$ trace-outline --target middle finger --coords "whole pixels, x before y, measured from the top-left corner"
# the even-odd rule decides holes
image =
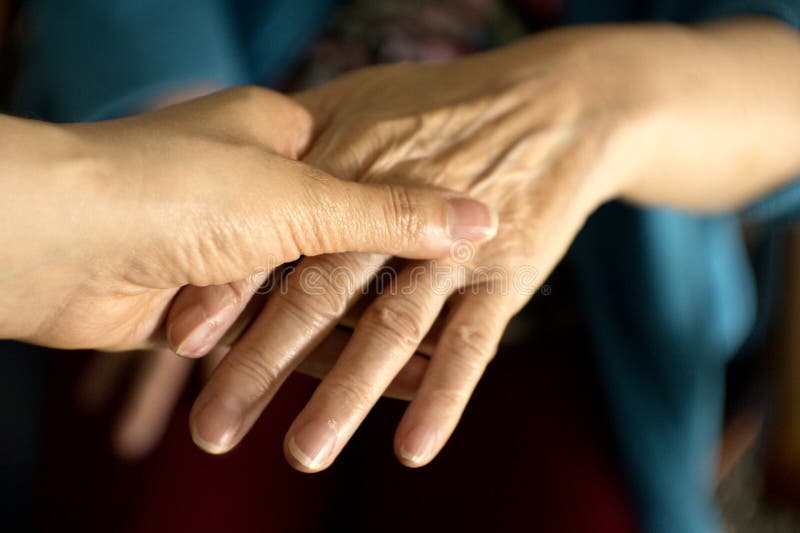
[[[400,370],[405,366],[433,324],[456,285],[452,269],[431,261],[410,266],[401,272],[396,281],[394,289],[379,296],[367,309],[361,318],[350,341],[334,367],[318,387],[311,399],[288,431],[285,444],[286,457],[295,468],[307,472],[316,472],[329,466]]]
[[[197,399],[190,415],[190,425],[194,441],[202,448],[211,453],[225,453],[237,444],[250,429],[277,390],[305,356],[323,340],[344,315],[348,308],[370,282],[377,270],[389,258],[376,254],[351,253],[319,256],[304,259],[286,280],[286,290],[280,290],[270,298],[262,312],[217,368]]]

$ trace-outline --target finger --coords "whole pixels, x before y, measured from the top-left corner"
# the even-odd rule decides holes
[[[429,359],[435,351],[436,345],[444,325],[446,315],[447,315],[448,306],[446,303],[443,312],[439,315],[428,333],[423,339],[417,349],[417,353]],[[363,305],[365,301],[371,303],[375,298],[362,297],[353,304],[348,312],[339,323],[339,327],[352,332],[355,328],[361,315],[368,305]]]
[[[437,348],[415,398],[407,409],[398,427],[395,437],[395,451],[401,462],[407,466],[416,467],[425,465],[437,455],[453,431],[479,379],[494,356],[506,325],[518,308],[514,298],[504,294],[492,293],[482,290],[472,294],[468,288],[467,293],[457,298],[457,303],[448,318]]]
[[[240,119],[237,123],[224,108],[216,119],[217,98],[227,98],[221,92],[219,96],[180,105],[192,108],[169,108],[145,118],[120,121],[107,127],[124,129],[135,120],[153,121],[153,128],[199,128],[205,136],[210,123],[220,127],[211,129],[234,142],[212,146],[199,164],[202,171],[171,175],[177,161],[166,158],[164,172],[172,177],[167,185],[145,189],[139,216],[125,222],[142,228],[136,233],[156,237],[127,245],[131,257],[151,257],[153,248],[167,250],[152,272],[144,272],[139,282],[157,288],[171,288],[190,284],[199,286],[220,285],[247,278],[257,266],[266,263],[282,264],[304,255],[346,252],[372,252],[421,259],[444,256],[454,240],[484,241],[496,234],[496,216],[484,204],[453,192],[413,186],[365,184],[341,180],[306,164],[276,155],[248,133],[248,128],[262,131],[264,122],[255,120],[247,105],[232,114]],[[151,214],[158,212],[157,229]],[[178,126],[163,117],[172,116]],[[188,114],[197,124],[185,121]]]
[[[371,252],[403,257],[428,259],[445,256],[456,241],[482,242],[492,238],[498,229],[496,215],[484,204],[452,192],[420,187],[380,184],[364,184],[339,180],[299,162],[274,157],[263,160],[256,157],[241,159],[242,167],[222,180],[197,180],[191,183],[192,194],[169,215],[173,218],[162,223],[167,226],[174,220],[175,229],[167,232],[160,238],[174,250],[175,244],[187,241],[186,228],[194,228],[186,255],[164,264],[156,279],[147,281],[153,285],[218,285],[246,279],[260,266],[267,270],[303,255],[309,256],[342,252]],[[275,187],[275,175],[282,176],[280,187]],[[201,261],[188,260],[201,251]],[[273,178],[265,180],[265,172]]]
[[[234,282],[229,284],[204,287],[186,286],[177,295],[169,311],[166,323],[166,335],[169,346],[179,355],[186,357],[201,357],[208,353],[211,346],[230,346],[236,342],[262,309],[269,295],[279,284],[279,279],[285,269],[292,268],[288,265],[282,265],[270,273],[257,269],[246,281]],[[205,357],[206,363],[203,368],[215,368],[222,357]]]
[[[132,362],[134,357],[131,353],[109,354],[96,352],[92,354],[89,364],[80,379],[77,392],[77,400],[80,407],[88,413],[96,413],[108,404],[121,382],[123,375]]]
[[[316,139],[321,132],[327,128],[331,113],[331,105],[330,98],[325,98],[322,91],[311,89],[292,94],[291,97],[294,101],[309,113],[313,120],[313,135]],[[337,83],[335,79],[333,83]]]
[[[218,346],[213,349],[205,356],[201,360],[202,383],[204,383],[209,380],[214,371],[224,358],[230,351],[230,346]]]
[[[182,289],[175,298],[168,313],[166,325],[167,342],[178,355],[195,358],[204,356],[219,343],[236,321],[266,278],[267,272],[257,271],[245,280],[219,285],[214,285],[205,287],[187,286]]]
[[[406,401],[412,401],[418,392],[420,386],[429,364],[429,358],[415,353],[393,379],[382,395],[382,397],[396,399]]]
[[[200,447],[211,453],[224,453],[237,444],[253,424],[279,387],[308,353],[325,339],[353,302],[363,292],[387,258],[381,255],[367,254],[337,254],[303,259],[295,270],[284,278],[282,287],[268,301],[262,312],[224,359],[198,397],[190,415],[190,424],[193,438]]]
[[[114,448],[121,457],[128,459],[137,459],[146,455],[157,445],[164,433],[178,399],[185,387],[193,365],[193,361],[178,357],[169,350],[157,350],[142,356],[144,359],[113,430],[112,443]]]
[[[313,127],[312,117],[304,107],[280,93],[256,86],[244,86],[218,92],[208,97],[194,100],[163,109],[157,116],[172,115],[181,123],[188,122],[187,126],[191,128],[201,124],[210,131],[223,132],[232,137],[243,138],[268,147],[285,157],[296,159],[304,152],[312,139]],[[191,106],[191,113],[186,113],[184,109]]]
[[[337,328],[307,357],[301,362],[296,371],[320,379],[325,378],[338,359],[343,350],[351,338],[350,334]],[[411,401],[416,393],[429,363],[428,358],[419,354],[415,354],[394,378],[384,393],[384,397],[407,401]]]
[[[285,217],[293,230],[292,239],[301,255],[314,255],[347,251],[384,253],[395,256],[425,259],[445,256],[455,241],[482,242],[491,239],[497,231],[497,217],[487,206],[473,199],[444,190],[389,184],[366,184],[339,180],[306,166],[306,175],[317,183],[306,186],[306,196],[311,199],[304,205],[297,205]],[[301,164],[285,161],[294,165]]]
[[[306,406],[293,423],[287,434],[284,447],[287,459],[296,469],[307,472],[316,472],[330,465],[396,375],[407,363],[434,322],[452,289],[447,287],[448,276],[436,278],[432,262],[408,267],[398,276],[396,289],[379,296],[365,312],[354,332],[352,339],[333,368],[319,386]]]

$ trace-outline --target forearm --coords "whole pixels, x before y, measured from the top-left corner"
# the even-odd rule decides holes
[[[755,200],[800,174],[800,38],[793,28],[778,21],[767,19],[742,19],[675,31],[685,34],[669,37],[670,47],[649,49],[656,54],[648,79],[656,101],[655,112],[643,122],[642,167],[622,189],[622,194],[633,201],[706,211],[736,208]]]
[[[577,187],[574,201],[585,203],[589,211],[605,200],[621,197],[636,203],[705,211],[735,209],[782,185],[800,173],[800,38],[793,28],[773,18],[743,18],[709,25],[635,24],[567,27],[527,38],[511,46],[454,63],[448,74],[451,83],[429,97],[434,101],[450,90],[452,99],[468,101],[475,85],[484,87],[483,91],[496,94],[496,108],[503,109],[510,96],[519,110],[513,115],[515,123],[526,120],[529,142],[543,144],[548,137],[556,139],[585,138],[585,151],[597,157],[591,176]],[[514,144],[515,127],[495,128],[491,138],[498,143]]]

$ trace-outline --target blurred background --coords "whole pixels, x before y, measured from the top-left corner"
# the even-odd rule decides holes
[[[225,457],[206,456],[192,444],[187,427],[189,407],[209,369],[160,354],[97,355],[80,352],[63,353],[7,342],[0,344],[0,519],[6,531],[476,531],[638,532],[639,499],[630,479],[627,449],[621,446],[596,352],[580,302],[578,273],[565,261],[513,324],[450,443],[430,466],[417,470],[404,469],[394,458],[390,442],[405,405],[395,400],[382,400],[332,469],[307,476],[291,470],[282,458],[282,436],[315,387],[315,380],[298,375],[291,378],[243,444]],[[800,310],[800,282],[790,275],[800,263],[800,240],[788,230],[766,235],[762,227],[743,227],[754,264],[765,264],[787,290],[768,304],[770,323],[765,340],[745,349],[725,367],[725,410],[716,471],[717,501],[728,529],[741,532],[800,531],[795,511],[800,502],[800,329],[791,323]],[[286,89],[308,87],[369,63],[405,60],[440,61],[501,44],[556,24],[557,2],[511,2],[511,7],[475,2],[420,2],[422,14],[411,17],[392,2],[351,2],[329,7],[311,25],[303,2],[261,2],[269,7],[293,5],[306,35],[294,35],[294,49],[258,71],[259,82]],[[178,96],[152,92],[135,103],[123,92],[103,103],[105,112],[91,115],[87,101],[105,93],[101,87],[125,86],[127,74],[97,67],[103,60],[84,49],[85,57],[68,53],[71,32],[91,24],[100,2],[15,2],[0,0],[0,104],[3,112],[51,120],[83,120],[141,111]],[[171,46],[167,22],[162,29],[139,27],[141,40]],[[47,60],[59,61],[63,87],[38,74]],[[223,87],[241,80],[223,68],[216,82]],[[191,19],[201,11],[165,7],[165,12]],[[118,70],[142,66],[109,56]],[[143,401],[143,389],[156,400]]]

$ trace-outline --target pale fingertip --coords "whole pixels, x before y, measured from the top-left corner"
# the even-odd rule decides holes
[[[464,197],[453,197],[448,200],[448,213],[447,220],[449,236],[455,240],[466,240],[476,242],[481,242],[492,239],[497,233],[498,220],[496,214],[484,204],[476,200]]]
[[[132,428],[125,425],[115,429],[112,433],[110,439],[112,448],[117,456],[125,461],[134,462],[144,459],[155,447],[158,439],[146,433],[142,428]]]
[[[213,455],[223,455],[232,449],[232,447],[228,442],[216,443],[208,441],[199,436],[198,432],[192,425],[190,431],[192,440],[196,446],[206,453]]]
[[[202,323],[192,330],[187,337],[174,348],[174,352],[179,356],[191,358],[198,358],[207,354],[215,345],[214,333],[218,328],[214,321],[210,320]]]
[[[168,320],[166,335],[167,341],[171,349],[180,356],[194,358],[204,356],[213,346],[213,340],[214,332],[218,329],[217,324],[213,317],[209,317],[203,307],[197,304],[182,310]]]
[[[308,472],[316,472],[326,467],[329,463],[338,438],[336,423],[332,418],[327,420],[314,420],[304,425],[290,436],[287,442],[287,449],[292,458]]]
[[[214,397],[193,413],[190,418],[190,430],[192,438],[196,445],[208,453],[217,455],[227,453],[235,446],[235,438],[243,423],[243,414],[237,401],[231,398]]]
[[[406,435],[400,445],[398,452],[399,457],[406,466],[413,467],[418,467],[426,465],[433,459],[439,440],[437,431],[433,428],[425,424],[420,424],[411,429]]]

